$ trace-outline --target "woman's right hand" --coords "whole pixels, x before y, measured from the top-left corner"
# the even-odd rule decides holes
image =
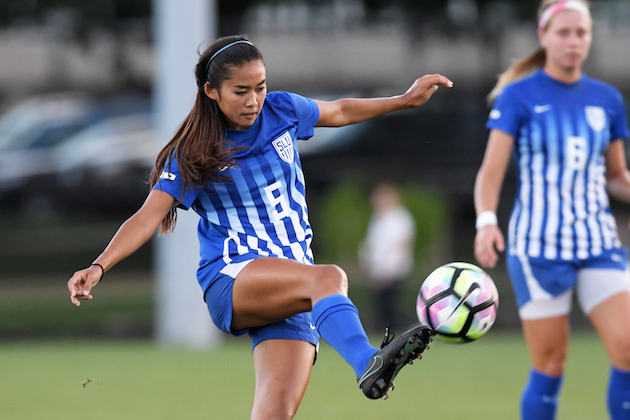
[[[476,259],[481,266],[485,268],[494,268],[498,260],[498,256],[497,251],[503,252],[505,249],[505,240],[498,226],[494,225],[487,225],[477,231],[474,246],[474,254]]]
[[[142,207],[133,215],[123,223],[110,242],[104,252],[96,258],[101,262],[106,262],[105,267],[109,270],[117,263],[133,253],[150,239],[175,203],[175,199],[169,194],[163,191],[154,189],[149,194]],[[67,283],[72,303],[80,307],[80,300],[92,300],[91,290],[100,280],[105,271],[98,265],[94,265],[76,272]]]
[[[453,88],[453,82],[444,76],[437,74],[427,74],[415,80],[412,85],[402,96],[405,100],[405,108],[418,107],[426,103],[437,90],[439,86],[449,88]]]
[[[95,264],[89,267],[75,272],[67,284],[70,294],[71,301],[75,306],[80,306],[80,300],[91,300],[92,296],[90,293],[92,288],[99,282],[102,277],[103,272],[101,268]]]

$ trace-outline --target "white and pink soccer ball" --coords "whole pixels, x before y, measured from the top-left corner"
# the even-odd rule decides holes
[[[477,340],[487,333],[496,320],[499,298],[497,289],[492,279],[480,268],[472,264],[460,262],[454,262],[442,266],[433,271],[422,284],[418,295],[416,308],[419,322],[434,329],[437,339],[457,343],[465,343]]]

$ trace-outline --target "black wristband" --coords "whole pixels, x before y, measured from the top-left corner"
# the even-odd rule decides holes
[[[104,275],[105,271],[102,265],[98,263],[92,263],[91,266],[96,266],[100,267],[100,268],[102,271],[101,278],[100,276],[99,281],[102,280],[102,279]]]

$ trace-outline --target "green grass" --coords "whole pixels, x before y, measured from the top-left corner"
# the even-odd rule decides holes
[[[91,337],[147,337],[151,335],[154,315],[153,283],[145,272],[132,273],[128,272],[107,278],[93,290],[94,300],[86,302],[79,308],[71,304],[66,283],[72,272],[65,276],[50,276],[42,278],[20,278],[4,280],[0,283],[0,339],[20,339],[72,337],[80,338]]]
[[[248,419],[253,395],[253,370],[249,341],[243,338],[228,340],[216,350],[198,351],[161,348],[150,342],[106,341],[41,341],[4,343],[0,348],[0,420],[145,419]],[[465,345],[434,343],[423,359],[403,370],[396,380],[397,387],[386,402],[366,400],[357,388],[353,372],[329,346],[323,345],[297,419],[386,419],[390,418],[449,419],[517,419],[519,394],[528,373],[528,355],[520,335],[494,331],[480,341]],[[608,366],[604,352],[596,336],[580,332],[573,339],[558,419],[607,419],[604,403]],[[82,385],[87,378],[98,381]]]

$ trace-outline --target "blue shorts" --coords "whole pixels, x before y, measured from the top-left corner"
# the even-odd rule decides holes
[[[319,335],[314,326],[312,319],[311,312],[300,313],[277,323],[264,326],[233,331],[231,327],[233,309],[232,294],[234,279],[227,274],[219,274],[205,293],[205,299],[212,319],[215,325],[224,332],[237,336],[247,333],[252,341],[252,349],[261,342],[268,339],[292,339],[305,341],[317,346],[319,339]]]
[[[558,296],[574,288],[578,278],[578,274],[581,270],[594,269],[607,269],[625,272],[628,264],[628,248],[622,247],[603,251],[602,254],[585,259],[563,260],[550,260],[543,258],[536,258],[508,253],[506,260],[508,270],[519,308],[531,301],[548,300]]]

